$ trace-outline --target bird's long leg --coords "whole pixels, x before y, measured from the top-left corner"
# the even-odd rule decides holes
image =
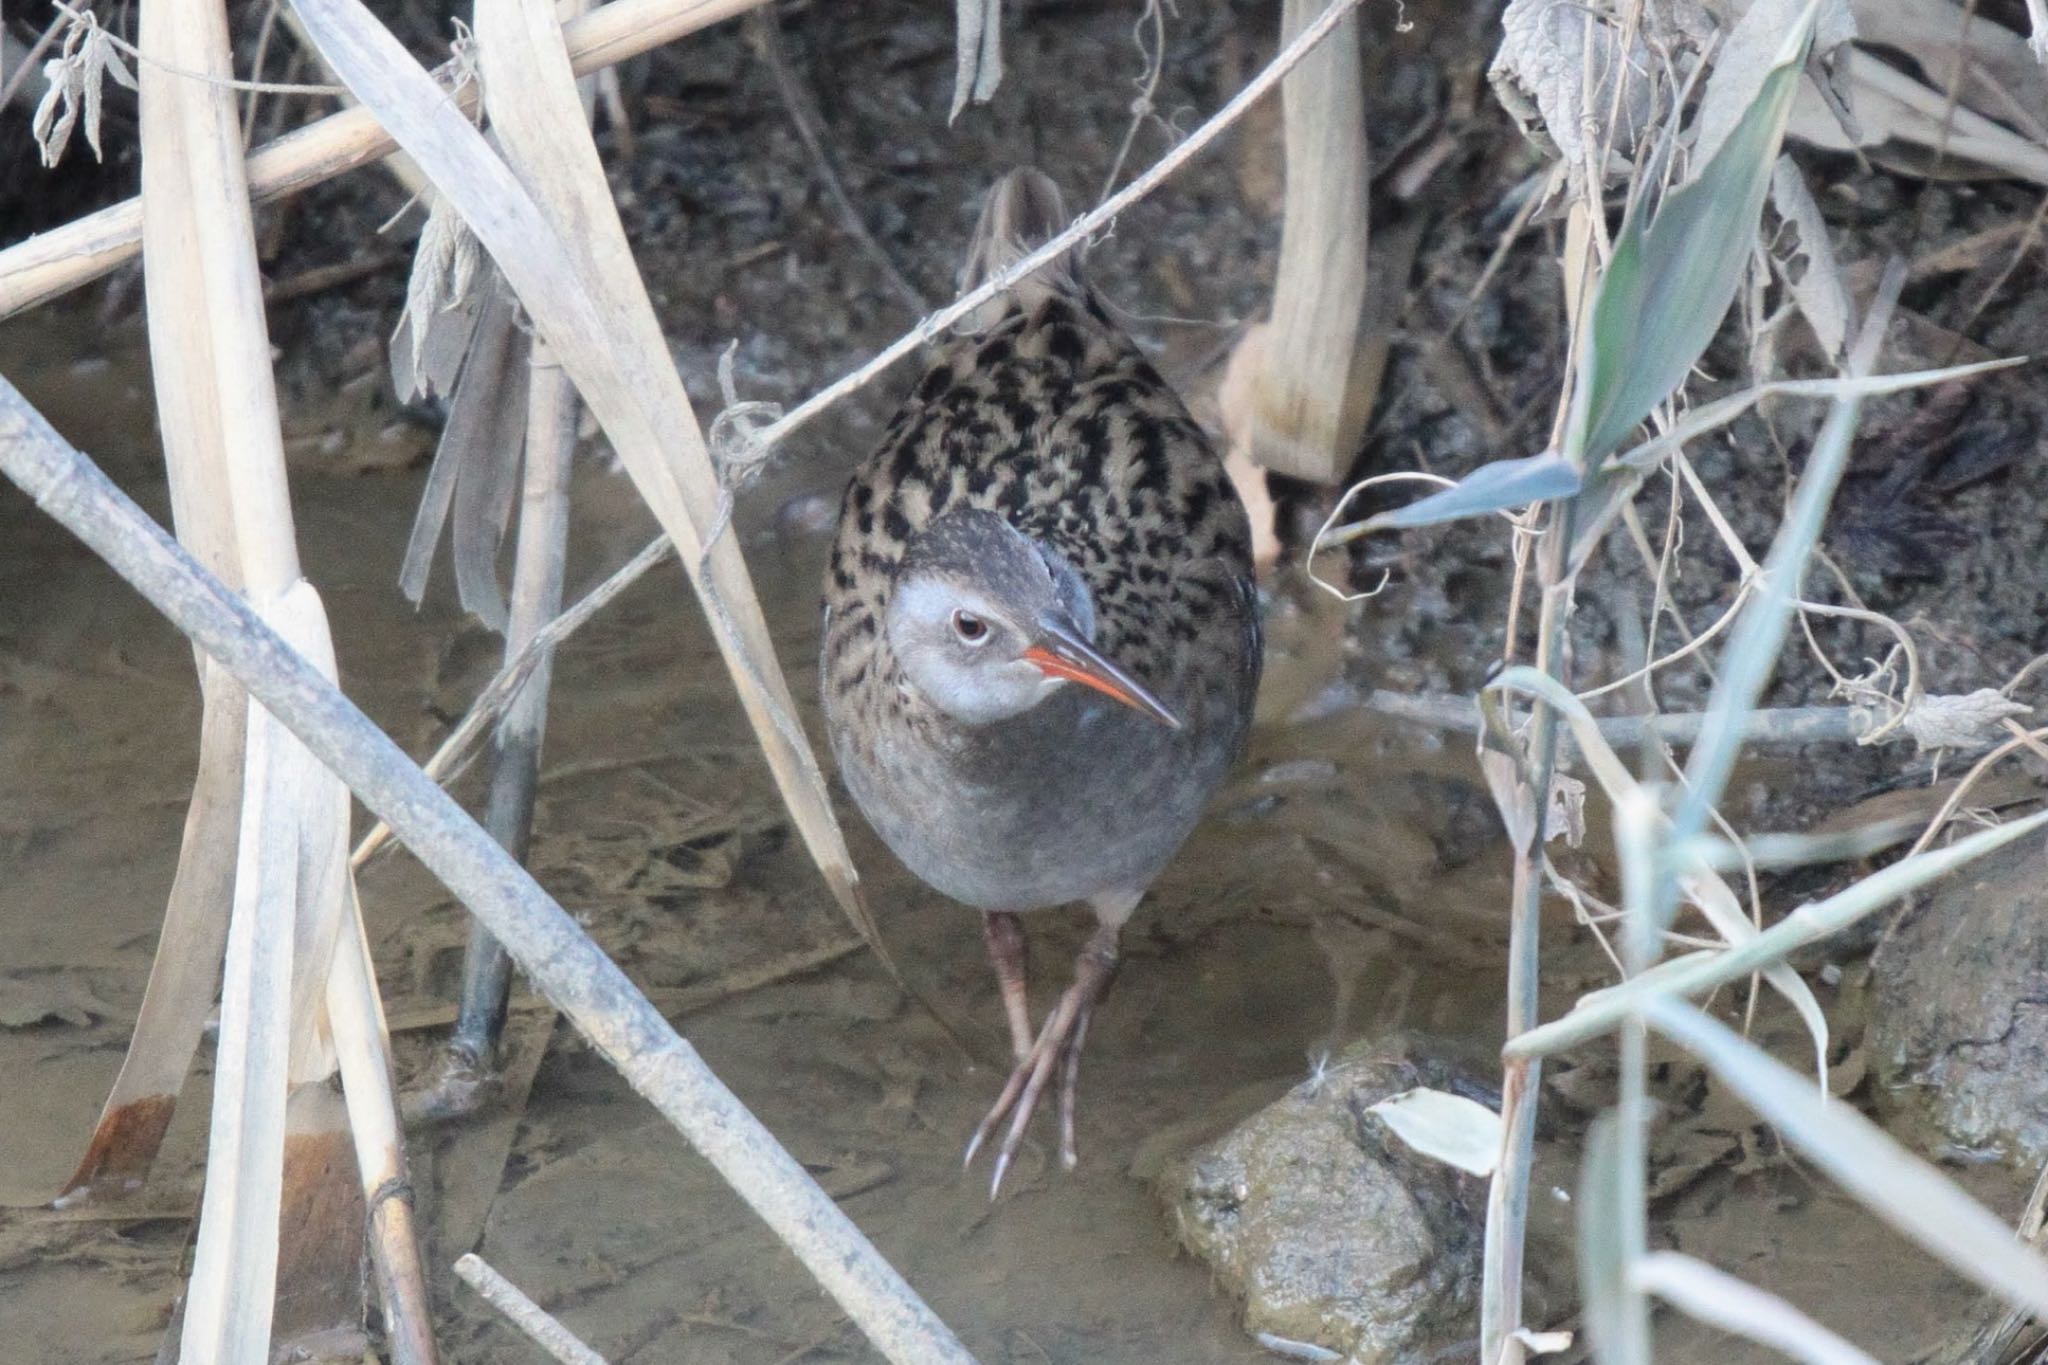
[[[995,1161],[990,1196],[995,1196],[1020,1144],[1024,1130],[1056,1071],[1061,1077],[1061,1161],[1066,1168],[1074,1166],[1073,1116],[1079,1057],[1093,1010],[1110,982],[1119,959],[1119,933],[1139,897],[1121,894],[1093,901],[1099,924],[1076,960],[1074,978],[1025,1056],[1021,1058],[995,1103],[969,1142],[965,1160],[969,1162],[999,1123],[1010,1120]]]
[[[983,923],[989,956],[997,979],[1010,1031],[1014,1058],[1021,1063],[1029,1053],[1033,1044],[1026,993],[1026,945],[1019,916],[1009,912],[985,913]]]

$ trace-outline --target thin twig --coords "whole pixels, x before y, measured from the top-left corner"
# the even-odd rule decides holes
[[[453,1267],[455,1273],[532,1342],[564,1365],[607,1365],[601,1357],[479,1256],[472,1252],[459,1257]]]
[[[5,109],[28,77],[39,70],[40,59],[70,22],[70,16],[58,15],[44,30],[0,88],[0,109]]]
[[[1855,707],[1814,706],[1755,710],[1742,721],[1741,734],[1744,742],[1787,745],[1858,740],[1867,721]],[[1432,728],[1476,734],[1483,728],[1479,706],[1468,698],[1439,694],[1413,695],[1376,688],[1365,700],[1366,709]],[[1635,744],[1652,735],[1665,743],[1688,744],[1697,739],[1707,716],[1702,711],[1599,718],[1600,733],[1617,747]]]

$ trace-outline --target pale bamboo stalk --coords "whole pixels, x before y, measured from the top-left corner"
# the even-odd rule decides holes
[[[328,1016],[340,1065],[370,1234],[369,1245],[385,1322],[385,1337],[395,1365],[435,1365],[437,1358],[426,1279],[414,1229],[412,1193],[399,1116],[385,1019],[359,907],[351,884],[342,938],[334,955],[327,997]]]
[[[97,553],[241,683],[346,783],[506,945],[527,975],[614,1066],[705,1156],[891,1361],[972,1362],[972,1357],[796,1161],[790,1157],[558,904],[383,733],[234,594],[205,571],[83,456],[65,443],[7,381],[0,376],[0,470]]]
[[[321,1023],[328,971],[347,881],[347,790],[259,710],[250,716],[207,1178],[181,1340],[183,1359],[257,1364],[269,1358],[273,1342],[359,1320],[363,1222],[352,1214],[330,1226],[354,1196],[344,1168],[329,1159],[347,1120],[323,1089],[336,1064]],[[196,472],[189,502],[204,501],[228,527],[239,581],[249,600],[330,678],[335,670],[329,632],[317,593],[302,580],[295,542],[238,117],[231,88],[232,52],[223,0],[164,0],[146,7],[140,23],[144,198],[148,204],[145,286],[154,378],[167,462]],[[280,1288],[291,1315],[278,1317]]]
[[[475,1253],[466,1253],[454,1263],[454,1272],[531,1341],[563,1365],[605,1365],[604,1359]]]
[[[159,420],[167,462],[188,476],[187,508],[203,503],[225,532],[222,548],[250,600],[277,608],[299,573],[281,481],[282,452],[246,198],[240,194],[240,126],[227,88],[173,76],[173,69],[231,77],[225,12],[210,0],[167,1],[145,7],[139,22],[143,197],[151,207],[145,291]],[[252,709],[246,721],[240,829],[222,983],[221,1024],[206,1181],[181,1337],[183,1360],[258,1365],[268,1358],[278,1262],[289,1065],[292,955],[299,876],[300,763],[293,740],[267,716]],[[260,518],[283,506],[282,536]]]
[[[247,743],[244,820],[223,978],[215,1086],[206,1180],[182,1330],[180,1359],[231,1365],[266,1365],[275,1297],[284,1167],[293,922],[289,912],[297,893],[297,802],[289,732],[262,710],[252,708]]]
[[[567,547],[570,472],[577,431],[577,404],[573,385],[542,341],[535,340],[530,360],[524,477],[504,654],[508,665],[514,662],[560,609]],[[546,654],[509,708],[495,735],[495,765],[486,804],[485,826],[510,854],[524,864],[531,831],[551,680],[551,654]],[[510,957],[484,926],[473,921],[464,960],[459,1016],[450,1043],[452,1064],[470,1074],[490,1069],[505,1020],[511,981]]]
[[[1369,184],[1359,20],[1350,14],[1283,84],[1286,171],[1284,216],[1271,323],[1259,333],[1259,365],[1251,390],[1251,454],[1258,463],[1283,474],[1328,483],[1341,477],[1359,451],[1386,351],[1369,343],[1367,320]],[[1332,0],[1283,0],[1283,41],[1301,32]]]
[[[0,250],[0,319],[47,301],[111,271],[138,254],[142,231],[141,200],[130,199]],[[256,203],[286,197],[390,155],[398,145],[369,111],[356,107],[330,116],[262,146],[248,156],[246,179]],[[567,27],[571,57],[580,75],[600,70],[754,8],[765,0],[615,0]],[[472,85],[452,97],[460,109],[472,112],[480,97]],[[452,66],[445,63],[436,73],[445,81],[451,78]]]

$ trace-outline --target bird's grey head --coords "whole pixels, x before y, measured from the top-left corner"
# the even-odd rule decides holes
[[[996,513],[978,508],[944,513],[911,539],[886,607],[885,626],[889,646],[910,681],[936,708],[962,723],[979,727],[1019,715],[1043,702],[1067,682],[1079,682],[1175,728],[1181,723],[1156,697],[1093,647],[1095,616],[1092,600],[1078,573],[1063,558],[1029,538]]]

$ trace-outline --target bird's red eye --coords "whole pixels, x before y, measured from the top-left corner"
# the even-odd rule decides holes
[[[952,624],[959,638],[968,643],[979,643],[987,637],[989,630],[987,623],[981,618],[965,610],[956,610],[952,617]]]

